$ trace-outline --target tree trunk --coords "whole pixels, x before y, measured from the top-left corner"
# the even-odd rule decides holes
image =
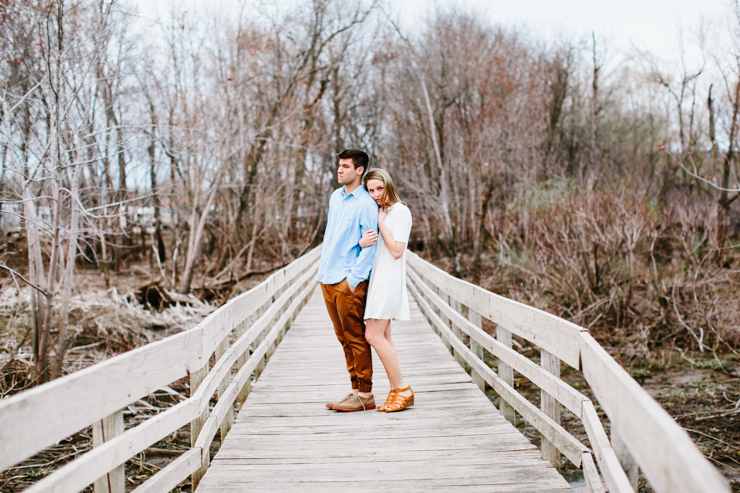
[[[597,63],[596,46],[595,32],[592,31],[593,47],[593,66],[592,87],[591,110],[591,153],[590,157],[591,165],[594,166],[597,156],[597,127],[598,107],[597,103],[598,95],[599,75],[600,67]]]
[[[77,200],[79,195],[79,178],[81,174],[81,165],[78,166],[74,173],[71,194],[72,197],[71,204],[72,209],[71,214],[67,256],[65,268],[62,306],[60,316],[60,326],[57,343],[56,357],[51,378],[58,378],[62,373],[65,354],[67,346],[67,335],[69,316],[69,307],[73,283],[74,270],[77,247],[78,226],[79,218],[79,209]]]
[[[157,190],[156,173],[156,156],[155,151],[156,133],[156,114],[153,106],[150,102],[150,110],[152,130],[150,137],[150,143],[148,150],[150,161],[150,186],[153,199],[155,229],[154,236],[155,241],[153,245],[156,251],[160,263],[166,261],[166,248],[163,239],[161,229],[161,204]]]
[[[738,127],[738,114],[740,110],[740,81],[737,81],[735,88],[734,100],[732,102],[732,117],[729,138],[728,149],[722,162],[722,168],[720,186],[723,189],[719,191],[717,229],[715,239],[717,246],[716,263],[721,264],[723,256],[723,249],[726,242],[726,231],[730,205],[732,201],[727,190],[729,187],[729,181],[732,162],[734,161],[735,150],[734,143],[737,137]],[[714,118],[713,111],[711,107],[711,87],[708,103],[710,106],[710,131],[713,135]]]
[[[35,286],[42,287],[45,285],[44,274],[38,226],[38,220],[36,215],[35,204],[28,188],[29,183],[26,183],[24,190],[24,208],[27,236],[29,260],[29,279]],[[43,321],[42,317],[44,312],[44,300],[36,290],[32,289],[30,294],[31,298],[31,306],[33,341],[33,350],[34,362],[37,363],[39,359],[39,335]]]
[[[189,243],[185,267],[183,274],[183,282],[179,292],[186,294],[190,292],[194,271],[195,261],[199,255],[201,242],[206,221],[208,216],[219,185],[220,175],[217,175],[213,183],[205,206],[196,226],[197,212],[196,204],[193,204],[193,218],[191,222],[191,232],[190,230],[191,239]]]

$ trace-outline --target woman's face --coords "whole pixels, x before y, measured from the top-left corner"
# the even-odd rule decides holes
[[[367,188],[369,193],[374,200],[380,205],[380,201],[383,195],[384,189],[384,183],[380,180],[375,179],[371,179],[367,181]]]

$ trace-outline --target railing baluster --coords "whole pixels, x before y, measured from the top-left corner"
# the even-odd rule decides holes
[[[123,411],[120,410],[93,424],[93,447],[97,447],[117,436],[121,435],[124,431]],[[121,464],[94,482],[94,493],[125,493],[125,465]]]
[[[264,356],[260,358],[260,361],[257,365],[254,372],[254,380],[257,381],[264,369],[266,364],[266,359]],[[261,317],[268,307],[272,302],[270,299],[268,302],[257,310],[257,317]],[[264,331],[255,339],[253,346],[255,348],[264,340],[265,336]]]
[[[498,374],[504,381],[506,383],[513,388],[514,386],[513,368],[509,365],[499,360],[498,365]],[[516,425],[516,412],[501,396],[500,399],[499,411],[505,418],[513,424]],[[496,332],[496,338],[503,344],[510,348],[512,347],[512,336],[511,332],[497,325]]]
[[[234,423],[234,410],[232,404],[223,421],[220,425],[221,437],[222,443]],[[215,351],[216,360],[218,361],[229,349],[229,336],[227,335],[221,343],[217,347]],[[228,387],[232,380],[231,372],[228,372],[218,386],[218,396],[220,400]]]
[[[250,315],[246,320],[237,325],[236,334],[237,339],[247,332],[247,331],[252,325],[254,321],[254,315]],[[251,390],[251,381],[249,378],[239,393],[238,399],[240,406],[245,403]],[[237,364],[239,371],[246,364],[250,354],[250,350],[246,350],[238,359]]]
[[[444,303],[449,303],[450,299],[448,295],[440,288],[434,285],[433,289],[438,296],[442,299]],[[450,325],[450,321],[441,311],[437,310],[436,312],[445,323],[448,327]],[[443,339],[442,339],[444,344],[450,352],[454,355],[455,353],[450,343]]]
[[[560,405],[556,399],[541,389],[541,410],[558,424],[561,423]],[[543,458],[551,462],[555,468],[560,467],[560,453],[553,443],[543,437],[542,438],[541,453]],[[541,350],[541,367],[559,378],[560,376],[560,359],[545,350]]]
[[[209,365],[207,361],[201,369],[190,372],[190,397],[193,397],[198,388],[208,373]],[[208,417],[209,410],[207,405],[202,414],[195,420],[191,422],[191,447],[195,445],[201,430]],[[194,492],[208,467],[210,462],[210,450],[204,450],[203,452],[205,459],[202,463],[202,467],[197,470],[191,475],[192,485],[192,490]]]
[[[611,424],[611,444],[613,449],[633,488],[637,492],[639,475],[639,467],[634,458],[630,453],[619,432],[619,429],[613,421]]]
[[[447,322],[456,338],[463,342],[463,334],[459,327],[454,323],[450,320],[445,317],[442,318]],[[449,305],[457,312],[462,314],[462,304],[458,301],[450,297],[447,297]],[[453,349],[453,354],[455,359],[461,366],[465,367],[466,365],[464,359],[458,352]]]
[[[467,317],[470,322],[480,328],[482,327],[482,322],[481,315],[468,307],[467,312]],[[484,361],[484,355],[483,348],[470,336],[470,349],[477,357]],[[480,388],[481,390],[485,392],[485,381],[481,375],[474,369],[473,369],[471,373],[474,384]]]

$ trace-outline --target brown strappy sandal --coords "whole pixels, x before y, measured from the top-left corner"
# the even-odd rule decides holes
[[[379,407],[378,407],[377,411],[381,412],[385,412],[387,407],[391,405],[395,399],[395,395],[398,390],[399,389],[392,389],[389,393],[387,398],[384,404]]]
[[[412,390],[411,396],[405,396],[400,393],[412,389],[409,385],[406,388],[400,389],[400,388],[395,390],[395,394],[393,402],[389,406],[384,404],[385,412],[395,412],[400,411],[414,405],[414,394]]]

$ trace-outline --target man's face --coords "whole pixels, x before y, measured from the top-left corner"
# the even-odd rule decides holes
[[[361,177],[364,169],[363,167],[359,167],[355,169],[352,159],[340,159],[338,169],[338,180],[339,184],[344,185],[350,184],[354,182],[358,177]]]

